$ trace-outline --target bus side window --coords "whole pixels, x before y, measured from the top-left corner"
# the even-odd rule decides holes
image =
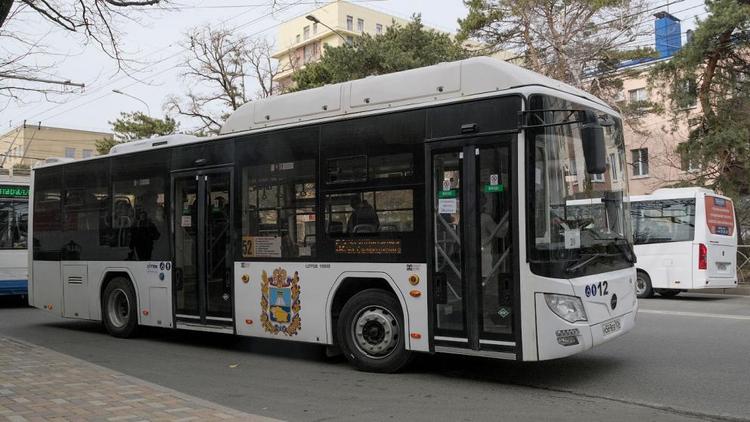
[[[316,201],[315,160],[299,160],[247,166],[242,169],[242,204],[241,215],[243,244],[250,246],[241,248],[243,258],[270,258],[277,257],[290,258],[315,256]],[[262,244],[266,246],[255,247]]]

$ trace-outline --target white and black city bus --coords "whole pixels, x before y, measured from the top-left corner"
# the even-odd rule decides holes
[[[624,169],[624,149],[620,119],[605,103],[579,90],[499,60],[478,58],[343,83],[248,103],[231,115],[217,138],[171,136],[116,145],[108,155],[74,162],[46,164],[35,169],[33,179],[33,254],[30,303],[63,317],[102,320],[111,334],[127,338],[141,325],[216,332],[338,346],[359,369],[394,372],[408,362],[411,352],[444,352],[531,361],[557,358],[580,352],[631,330],[637,308],[630,229],[622,199],[627,196],[626,180],[609,177],[609,166]],[[594,222],[568,210],[570,200],[605,200],[607,218]]]
[[[29,181],[28,173],[20,175],[16,172],[8,175],[0,175],[0,296],[23,296],[27,295],[27,237],[28,213]]]

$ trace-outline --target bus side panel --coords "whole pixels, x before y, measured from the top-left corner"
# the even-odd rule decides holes
[[[57,315],[63,316],[62,296],[62,287],[61,264],[59,261],[35,261],[33,264],[33,280],[32,284],[34,292],[33,294],[34,302],[32,305],[38,308],[47,310]]]
[[[241,335],[292,340],[326,344],[331,344],[334,330],[329,311],[338,285],[347,277],[360,278],[384,278],[395,291],[404,310],[405,324],[404,333],[408,350],[428,351],[428,320],[425,264],[369,264],[365,263],[237,262],[235,266],[235,308],[236,332]],[[412,286],[409,281],[411,274],[418,277],[417,285]],[[422,293],[417,297],[409,296],[409,290],[418,290]],[[414,339],[409,336],[410,332],[419,332],[422,338]]]
[[[27,263],[27,255],[28,251],[24,248],[19,250],[7,250],[0,254],[0,295],[27,295],[27,288],[28,273],[26,265]]]
[[[125,262],[92,261],[88,263],[89,279],[89,287],[87,295],[90,312],[90,318],[94,320],[101,320],[101,304],[102,284],[110,273],[125,273],[132,280],[135,289],[138,303],[139,324],[148,326],[165,327],[173,327],[172,309],[171,262],[163,261],[129,261]]]
[[[693,247],[692,242],[681,242],[659,243],[635,245],[634,249],[637,257],[636,267],[644,272],[649,276],[653,288],[680,289],[691,288],[693,284],[693,273],[690,265]]]

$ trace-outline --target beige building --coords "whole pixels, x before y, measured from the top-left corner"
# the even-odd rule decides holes
[[[32,167],[36,162],[51,157],[65,157],[77,159],[90,157],[97,154],[96,149],[96,141],[113,138],[113,133],[99,132],[62,128],[50,127],[38,125],[24,125],[15,128],[0,136],[0,168],[9,169],[17,165],[22,165]]]
[[[618,104],[636,111],[637,116],[624,124],[624,130],[629,177],[629,190],[633,195],[648,194],[661,187],[669,186],[691,178],[691,173],[695,170],[690,163],[685,161],[677,151],[677,147],[688,140],[692,118],[699,110],[698,105],[694,103],[680,109],[675,109],[668,99],[663,97],[661,88],[649,86],[647,78],[651,65],[644,65],[637,69],[641,72],[623,81],[623,90],[620,94]],[[655,106],[663,107],[663,111],[659,113],[654,112]],[[673,115],[680,117],[673,120]]]
[[[279,61],[279,68],[283,71],[276,76],[275,81],[281,88],[289,86],[292,82],[291,77],[293,72],[309,63],[318,61],[323,53],[325,46],[337,47],[352,41],[355,37],[364,33],[375,35],[383,33],[387,27],[391,26],[394,22],[402,25],[407,24],[407,20],[345,1],[336,0],[305,15],[297,17],[285,22],[280,26],[276,42],[277,51],[271,56]]]

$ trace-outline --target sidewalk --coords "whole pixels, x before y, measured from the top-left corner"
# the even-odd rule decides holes
[[[0,336],[0,421],[22,422],[27,421],[211,421],[219,420],[236,421],[271,421],[272,419],[244,413],[166,388],[41,347],[10,338]]]

